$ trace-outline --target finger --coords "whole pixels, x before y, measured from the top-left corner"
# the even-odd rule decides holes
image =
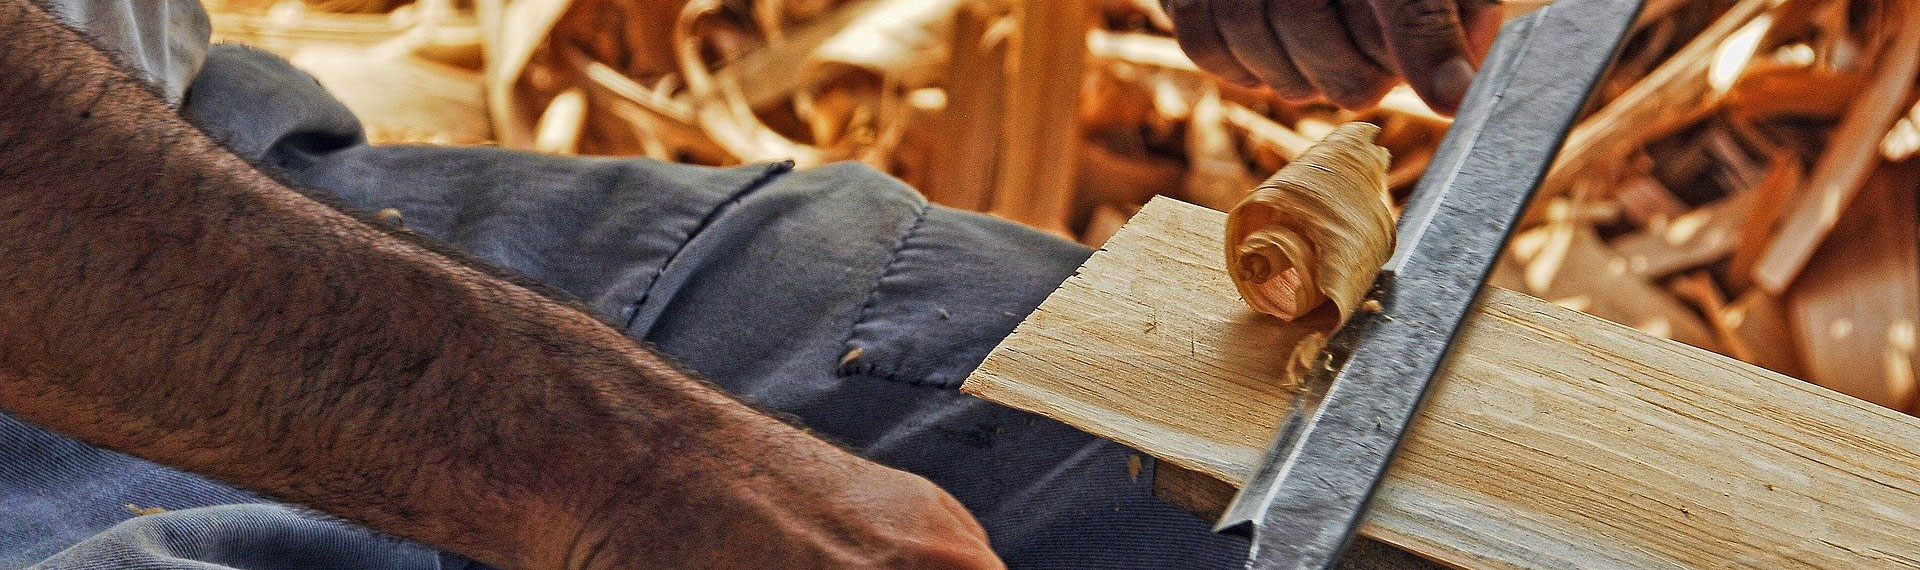
[[[1458,5],[1470,59],[1477,69],[1490,49],[1505,19],[1505,9],[1503,4],[1496,0],[1459,0]]]
[[[1457,110],[1474,73],[1455,0],[1373,0],[1376,13],[1379,17],[1388,49],[1399,71],[1418,94],[1436,111],[1450,114]]]
[[[1366,55],[1379,66],[1390,71],[1398,69],[1387,49],[1381,30],[1380,20],[1369,0],[1338,0],[1338,4],[1349,35]]]
[[[1284,99],[1302,100],[1314,97],[1318,92],[1295,65],[1271,26],[1267,22],[1268,2],[1264,0],[1213,0],[1211,7],[1216,24],[1231,52],[1240,63]]]
[[[1211,12],[1209,0],[1167,0],[1163,6],[1175,24],[1175,34],[1180,47],[1196,65],[1228,82],[1247,87],[1255,87],[1260,83],[1259,79],[1239,63],[1228,48]]]
[[[1306,79],[1330,100],[1341,107],[1352,109],[1371,107],[1393,86],[1395,77],[1390,71],[1363,53],[1349,34],[1338,5],[1330,0],[1289,0],[1268,10],[1269,21],[1295,65]]]

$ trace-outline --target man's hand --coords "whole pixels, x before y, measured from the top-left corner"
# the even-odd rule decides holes
[[[1503,10],[1499,3],[1487,0],[1163,0],[1174,22],[1180,45],[1197,64],[1227,81],[1249,87],[1265,84],[1283,98],[1301,100],[1322,96],[1345,108],[1371,107],[1402,77],[1436,111],[1452,114],[1461,103],[1479,60],[1489,48],[1501,22]]]

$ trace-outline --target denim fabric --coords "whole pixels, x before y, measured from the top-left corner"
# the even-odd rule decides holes
[[[212,570],[229,569],[274,570],[343,569],[438,570],[479,566],[455,557],[443,560],[439,553],[413,543],[377,535],[360,528],[298,513],[290,507],[268,504],[229,504],[146,515],[107,529],[79,546],[49,557],[34,568],[50,570]]]

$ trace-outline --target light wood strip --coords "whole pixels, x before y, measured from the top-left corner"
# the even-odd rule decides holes
[[[1369,514],[1363,534],[1458,567],[1473,569],[1564,568],[1920,568],[1920,420],[1712,353],[1653,337],[1509,291],[1492,289],[1469,321]],[[1254,466],[1289,395],[1274,382],[1290,343],[1304,328],[1253,313],[1235,296],[1218,251],[1225,214],[1165,199],[1153,201],[996,349],[965,386],[972,394],[1046,415],[1232,484]]]
[[[1082,81],[1063,79],[1083,77],[1088,56],[1087,33],[1093,26],[1092,0],[1021,0],[1015,14],[1019,21],[1018,35],[1007,79],[1004,119],[1004,140],[989,212],[1060,235],[1069,235],[1068,225],[1074,178],[1075,159],[1080,142],[1079,121]]]

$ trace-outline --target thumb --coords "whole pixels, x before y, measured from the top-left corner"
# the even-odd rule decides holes
[[[1478,58],[1469,50],[1459,7],[1454,0],[1372,0],[1383,34],[1387,49],[1400,73],[1421,98],[1437,111],[1448,114],[1455,112],[1462,100],[1475,72],[1473,61]],[[1464,0],[1468,2],[1481,2],[1485,0]]]

